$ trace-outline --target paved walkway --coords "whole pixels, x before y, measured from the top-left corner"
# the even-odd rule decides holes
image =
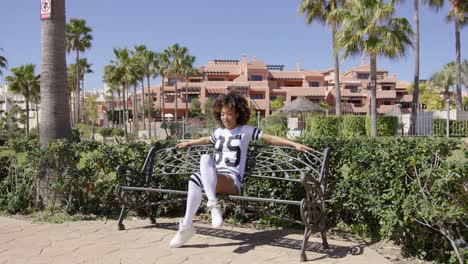
[[[299,255],[302,236],[299,231],[283,230],[256,230],[245,228],[226,226],[221,229],[214,229],[205,224],[196,223],[198,234],[183,247],[174,249],[168,247],[168,243],[175,233],[177,219],[158,219],[158,224],[154,226],[148,225],[149,221],[128,219],[125,223],[128,230],[117,232],[116,221],[85,221],[60,224],[42,223],[36,223],[4,217],[0,217],[0,264],[12,263],[16,264],[61,263],[67,264],[74,263],[126,263],[130,264],[147,263],[160,263],[164,264],[179,263],[211,264],[222,263],[240,263],[244,264],[257,263],[299,263]],[[307,252],[308,262],[320,264],[325,263],[345,263],[349,264],[380,263],[391,263],[383,257],[368,247],[347,241],[336,239],[329,239],[330,249],[325,251],[321,246],[319,238],[314,236],[308,245]]]

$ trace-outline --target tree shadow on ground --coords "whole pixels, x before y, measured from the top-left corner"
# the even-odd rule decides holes
[[[205,243],[192,245],[186,245],[182,247],[190,248],[220,247],[229,246],[239,246],[232,252],[240,254],[246,253],[258,246],[263,246],[263,245],[286,248],[298,250],[300,252],[302,244],[302,240],[286,238],[289,235],[303,235],[297,230],[290,230],[286,229],[280,230],[269,230],[257,231],[253,233],[246,233],[232,230],[218,229],[203,227],[197,227],[197,234],[223,238],[233,240],[233,242],[229,242],[216,244],[209,244]],[[306,248],[306,253],[309,251],[325,255],[314,259],[307,259],[309,261],[327,258],[342,258],[348,255],[359,255],[363,254],[366,244],[363,243],[351,246],[343,246],[330,244],[328,249],[323,248],[322,243],[308,241]],[[157,223],[156,225],[148,226],[144,228],[159,228],[177,231],[179,226],[175,223]]]

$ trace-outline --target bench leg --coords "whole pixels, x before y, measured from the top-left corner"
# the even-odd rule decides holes
[[[150,223],[153,225],[157,224],[156,223],[156,209],[153,207],[150,206],[145,208],[145,212],[146,212],[150,220]]]
[[[125,230],[125,227],[123,223],[122,223],[124,219],[130,210],[131,209],[124,207],[126,206],[122,206],[121,212],[118,220],[118,230]]]
[[[326,235],[327,231],[326,222],[326,217],[323,217],[321,221],[320,226],[321,230],[322,244],[324,248],[325,249],[329,249],[329,245],[328,244]]]
[[[300,262],[305,262],[307,259],[305,252],[305,250],[307,246],[308,240],[311,234],[311,230],[306,226],[305,225],[304,236],[301,249],[300,258]]]

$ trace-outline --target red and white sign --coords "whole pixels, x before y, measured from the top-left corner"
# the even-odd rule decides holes
[[[40,0],[41,12],[41,20],[49,19],[51,18],[52,0]]]

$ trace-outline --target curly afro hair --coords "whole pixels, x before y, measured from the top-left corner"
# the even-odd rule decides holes
[[[246,125],[250,118],[250,112],[247,100],[243,95],[238,92],[231,91],[226,95],[220,95],[214,103],[212,109],[212,114],[213,118],[217,121],[220,126],[224,128],[224,126],[221,121],[221,112],[223,106],[228,107],[232,109],[239,114],[237,121],[237,125]]]

